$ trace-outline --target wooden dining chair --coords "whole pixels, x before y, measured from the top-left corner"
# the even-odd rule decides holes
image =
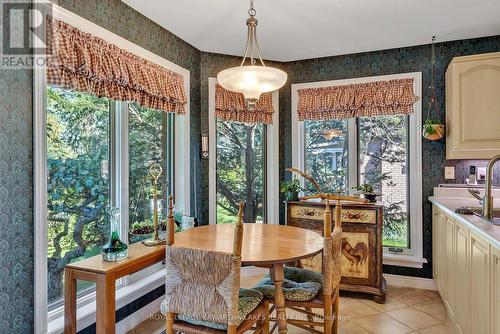
[[[165,299],[162,303],[161,312],[166,315],[166,334],[181,333],[188,334],[211,333],[229,333],[234,334],[252,330],[256,333],[269,334],[269,303],[263,300],[262,292],[252,289],[240,289],[240,276],[243,230],[243,203],[240,203],[238,220],[235,226],[232,253],[218,252],[192,248],[178,247],[173,244],[173,237],[168,239],[166,250],[166,284]]]
[[[285,304],[287,308],[306,315],[308,320],[291,319],[287,320],[287,323],[315,333],[323,333],[314,327],[323,327],[325,334],[338,333],[339,299],[339,291],[341,276],[340,262],[341,252],[342,232],[341,223],[342,219],[341,214],[341,200],[345,200],[359,202],[365,202],[367,201],[356,197],[344,196],[337,194],[330,194],[320,193],[320,194],[304,197],[300,200],[315,199],[321,199],[325,201],[324,222],[323,230],[324,242],[322,257],[322,275],[306,269],[285,267],[285,280],[288,279],[292,281],[297,278],[296,282],[300,284],[305,284],[309,278],[316,282],[321,280],[321,289],[312,299],[306,300],[293,300],[287,299],[285,293]],[[335,216],[335,223],[333,231],[331,230],[332,214],[330,207],[330,200],[336,201]],[[312,309],[323,309],[323,315],[314,313]]]

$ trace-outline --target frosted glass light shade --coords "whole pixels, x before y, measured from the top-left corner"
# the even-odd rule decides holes
[[[217,76],[218,83],[224,88],[231,91],[242,93],[247,100],[257,100],[262,93],[270,92],[280,88],[287,82],[287,74],[283,71],[275,68],[264,66],[249,65],[230,68],[219,72]]]

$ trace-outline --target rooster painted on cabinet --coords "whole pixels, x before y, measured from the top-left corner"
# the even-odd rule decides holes
[[[342,271],[344,276],[359,277],[365,277],[367,269],[368,249],[367,243],[363,241],[359,240],[353,240],[353,238],[349,238],[354,246],[354,248],[348,240],[348,237],[342,238],[342,243],[341,248],[343,256],[349,263],[349,269],[344,264]]]

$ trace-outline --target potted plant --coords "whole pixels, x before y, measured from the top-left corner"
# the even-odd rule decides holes
[[[304,189],[301,187],[299,179],[295,178],[294,178],[290,181],[285,181],[281,184],[280,191],[285,194],[287,200],[290,201],[298,200],[298,193]]]
[[[445,133],[445,129],[444,124],[440,121],[430,118],[428,118],[425,122],[423,128],[423,137],[429,140],[438,140],[444,137]]]
[[[351,188],[355,190],[359,193],[362,194],[364,198],[368,200],[369,202],[374,203],[376,202],[376,197],[379,195],[375,193],[372,185],[367,183],[365,183]]]

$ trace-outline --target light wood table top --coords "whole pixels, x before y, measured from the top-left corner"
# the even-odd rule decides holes
[[[140,242],[128,246],[128,256],[124,260],[116,262],[108,262],[103,260],[101,255],[94,256],[78,262],[72,263],[67,265],[66,268],[101,274],[114,274],[118,278],[135,272],[136,267],[144,267],[160,261],[165,258],[165,245],[153,246],[149,247],[144,245]]]
[[[321,252],[323,247],[323,239],[321,235],[312,231],[296,227],[270,224],[244,224],[243,235],[242,256],[242,265],[264,265],[290,262],[312,256]],[[175,234],[174,246],[178,246],[224,252],[232,253],[233,248],[234,228],[234,224],[218,224],[214,225],[207,225],[183,231]]]

